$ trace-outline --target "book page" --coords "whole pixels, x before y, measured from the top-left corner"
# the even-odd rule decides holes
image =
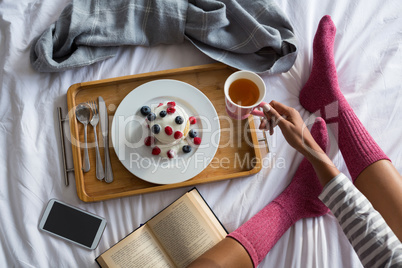
[[[227,234],[227,232],[224,228],[221,223],[208,205],[198,191],[193,191],[189,192],[189,197],[191,201],[195,204],[196,204],[196,208],[204,219],[216,236],[221,237],[221,239],[225,238]]]
[[[162,268],[175,267],[171,260],[169,258],[163,251],[147,227],[144,225],[119,242],[100,256],[97,260],[103,267],[144,267],[155,268],[153,267]]]
[[[163,246],[165,250],[178,267],[185,267],[224,238],[226,234],[222,236],[216,235],[216,231],[212,230],[204,217],[201,216],[195,204],[192,203],[188,197],[189,194],[187,193],[152,219],[148,223],[154,234]]]

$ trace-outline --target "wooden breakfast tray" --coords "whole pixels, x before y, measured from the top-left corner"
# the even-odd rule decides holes
[[[86,202],[90,202],[152,192],[241,177],[259,172],[262,166],[260,148],[267,146],[259,144],[256,133],[254,121],[252,116],[242,121],[232,120],[226,116],[223,88],[224,83],[227,77],[236,70],[223,64],[217,63],[155,72],[80,83],[72,85],[67,92],[67,101],[68,105],[73,157],[77,192],[80,199]],[[95,146],[89,146],[89,154],[91,169],[86,174],[82,170],[82,164],[83,150],[80,145],[84,140],[84,126],[77,121],[74,115],[74,109],[79,103],[97,99],[98,96],[102,96],[106,103],[110,119],[109,128],[115,111],[126,95],[140,85],[158,79],[173,79],[182,81],[192,85],[204,93],[214,105],[220,119],[221,132],[220,145],[215,156],[211,162],[201,173],[189,180],[180,183],[161,185],[149,183],[136,177],[124,167],[118,158],[110,141],[110,150],[111,162],[115,180],[110,184],[97,180],[95,174]],[[104,148],[99,124],[97,130],[102,161],[104,161]],[[88,143],[93,145],[94,139],[93,126],[88,125]]]

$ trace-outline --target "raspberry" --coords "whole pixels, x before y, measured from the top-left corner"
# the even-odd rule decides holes
[[[189,117],[189,120],[190,124],[195,124],[197,121],[195,117],[194,116],[190,116],[192,117]]]
[[[170,149],[167,153],[168,158],[174,158],[176,155],[175,151],[171,150]]]
[[[195,137],[194,140],[194,144],[199,145],[201,144],[201,138],[197,137]]]
[[[182,147],[182,151],[185,153],[190,153],[192,149],[191,146],[187,145],[185,145]]]
[[[168,107],[172,107],[176,106],[175,102],[173,101],[169,102],[167,104]]]
[[[156,107],[159,107],[163,105],[163,103],[158,103],[160,104]]]
[[[161,151],[161,149],[159,147],[155,146],[152,150],[152,155],[159,155]]]
[[[176,139],[180,139],[183,135],[183,133],[179,131],[176,131],[174,134],[174,138]]]
[[[144,142],[146,146],[150,146],[154,144],[155,142],[155,141],[154,137],[150,136],[149,136],[145,138]]]
[[[176,109],[172,107],[168,107],[167,109],[167,113],[169,114],[173,114],[176,110]]]
[[[198,136],[198,133],[193,129],[192,128],[189,132],[189,136],[192,138],[194,138]]]
[[[170,136],[171,134],[172,136],[173,131],[171,127],[170,126],[166,126],[165,129],[165,133]]]

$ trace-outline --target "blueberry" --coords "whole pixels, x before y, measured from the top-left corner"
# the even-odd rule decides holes
[[[159,114],[159,116],[163,118],[164,117],[168,114],[167,113],[165,110],[162,110]]]
[[[189,132],[189,136],[192,138],[194,138],[198,136],[198,134],[195,130],[191,129]]]
[[[182,117],[181,116],[177,116],[175,119],[175,122],[178,124],[182,124],[184,121]]]
[[[151,130],[154,134],[158,134],[159,133],[161,129],[159,125],[157,124],[156,124],[152,126]]]
[[[190,153],[192,149],[191,146],[187,145],[185,145],[182,147],[182,151],[185,153]]]
[[[148,121],[152,121],[156,119],[156,117],[155,113],[149,113],[147,116]]]
[[[145,116],[146,116],[151,113],[151,108],[147,106],[143,106],[140,111],[141,111],[141,114]]]

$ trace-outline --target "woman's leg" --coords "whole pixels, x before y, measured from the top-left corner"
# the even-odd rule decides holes
[[[253,263],[245,248],[237,241],[229,237],[226,237],[216,245],[201,256],[188,266],[188,268],[206,268],[204,267],[215,268],[229,267],[232,268],[253,268]]]
[[[372,204],[375,209],[380,212],[380,213],[397,237],[402,241],[402,178],[401,176],[391,162],[386,160],[381,160],[372,164],[365,169],[363,171],[355,180],[355,185],[367,198]]]
[[[364,127],[344,97],[339,87],[333,52],[336,29],[330,17],[326,16],[321,19],[313,44],[313,64],[310,77],[300,93],[300,102],[304,108],[313,113],[318,111],[327,123],[337,123],[338,129],[338,144],[353,181],[358,189],[363,193],[380,213],[400,240],[402,240],[402,178],[385,154]]]
[[[256,267],[265,257],[270,250],[288,229],[301,218],[316,217],[324,215],[330,210],[319,200],[318,195],[322,192],[322,187],[311,163],[305,157],[298,168],[290,184],[280,195],[232,233],[220,243],[197,260],[194,265],[197,264],[201,267],[208,264],[212,267],[220,265],[223,267],[248,267]],[[325,152],[328,142],[328,136],[324,120],[318,117],[311,130],[311,134],[314,139]]]

